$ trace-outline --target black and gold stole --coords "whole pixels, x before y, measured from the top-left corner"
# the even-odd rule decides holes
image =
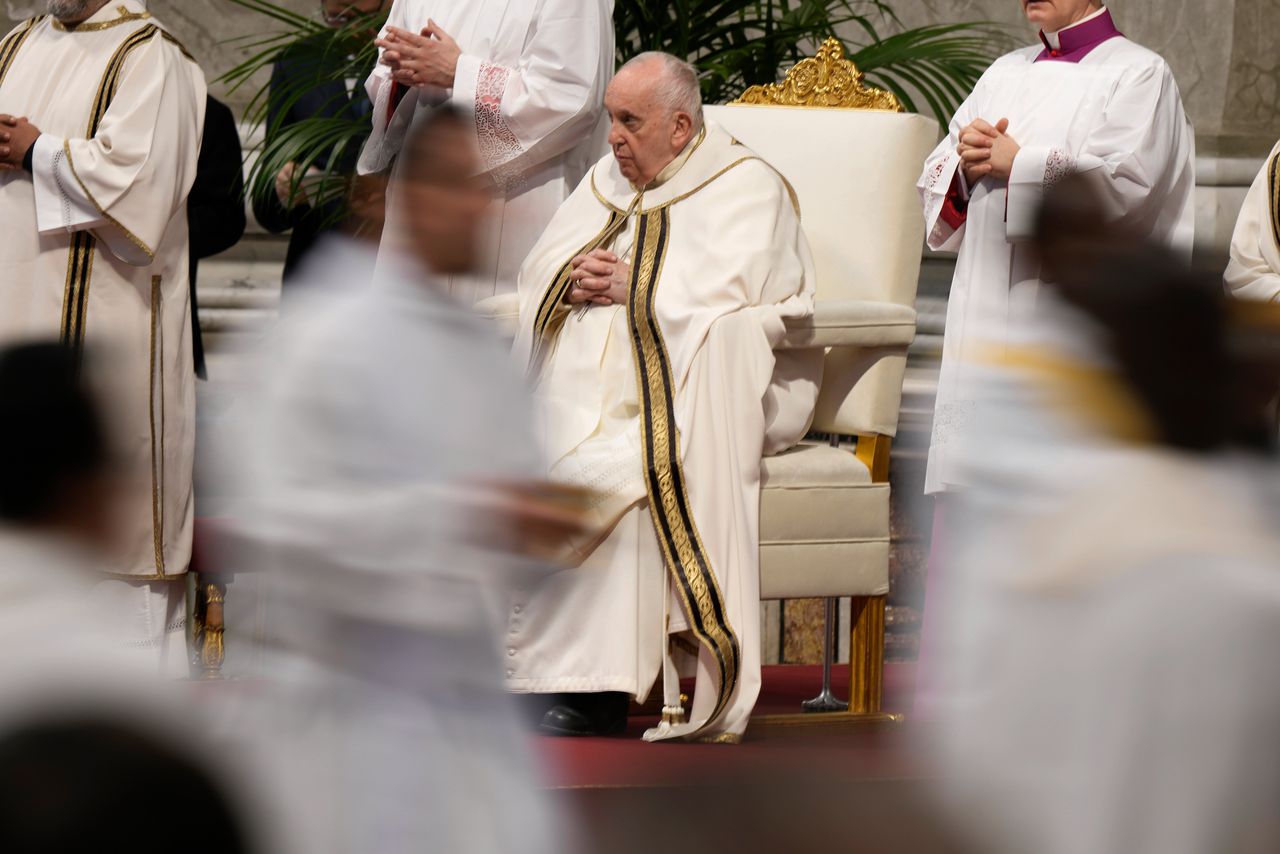
[[[75,232],[69,253],[67,274],[62,313],[61,340],[78,354],[82,348],[86,325],[86,310],[97,239],[88,229]],[[127,37],[117,49],[107,64],[94,101],[86,134],[87,140],[94,137],[117,91],[125,62],[134,50],[151,40],[160,30],[156,25],[145,25]]]
[[[0,84],[2,84],[20,49],[36,27],[47,16],[37,16],[26,21],[0,43]]]
[[[1269,210],[1272,235],[1278,248],[1280,248],[1280,152],[1270,159],[1267,169]]]
[[[665,563],[697,640],[715,661],[719,679],[716,705],[703,727],[715,721],[726,708],[738,684],[741,662],[740,644],[727,616],[722,592],[693,517],[687,491],[674,408],[675,385],[668,354],[655,310],[655,298],[670,237],[670,207],[676,200],[644,212],[640,193],[626,213],[612,207],[605,228],[576,255],[610,244],[634,214],[638,217],[627,311],[642,408],[641,431],[645,481],[651,515]],[[548,347],[558,334],[569,311],[563,302],[569,288],[572,258],[559,268],[539,305],[534,328],[534,352],[530,369],[536,372]]]

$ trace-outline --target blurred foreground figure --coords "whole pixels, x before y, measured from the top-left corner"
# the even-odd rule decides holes
[[[472,270],[441,278],[449,293],[468,306],[483,298],[514,292],[521,264],[557,209],[602,150],[601,100],[615,63],[611,0],[465,0],[395,0],[379,40],[379,63],[366,84],[373,103],[372,132],[359,160],[359,172],[401,171],[412,166],[401,145],[409,129],[436,105],[447,104],[467,115],[473,142],[482,158],[475,171],[493,188],[492,215],[484,225],[483,251]],[[393,199],[384,244],[391,252],[401,251],[411,237]]]
[[[629,698],[645,699],[663,672],[665,719],[645,739],[689,738],[736,742],[745,731],[760,688],[758,517],[761,456],[794,445],[810,424],[821,368],[820,353],[775,358],[772,348],[784,333],[784,319],[812,313],[814,277],[810,252],[786,183],[773,169],[717,126],[704,123],[696,71],[667,54],[643,54],[622,67],[606,94],[613,153],[601,160],[557,214],[522,270],[516,359],[533,377],[552,480],[592,490],[591,531],[564,546],[578,565],[524,591],[512,608],[507,648],[508,686],[520,693],[557,694],[542,729],[567,736],[611,732],[623,727]],[[678,675],[696,669],[697,687],[691,711],[681,706]]]
[[[1280,478],[1272,451],[1258,443],[1265,404],[1280,383],[1280,324],[1270,328],[1270,348],[1252,349],[1232,325],[1217,276],[1191,273],[1162,249],[1103,247],[1069,231],[1060,217],[1039,248],[1056,291],[1043,302],[1032,341],[993,350],[973,371],[982,400],[981,442],[966,443],[966,491],[956,499],[954,571],[946,606],[938,694],[949,793],[981,850],[1054,854],[1182,854],[1271,851],[1280,846],[1280,762],[1280,678],[1271,653],[1280,642]]]
[[[1251,300],[1280,302],[1280,143],[1277,143],[1251,187],[1245,199],[1233,236],[1230,252],[1230,261],[1225,278],[1229,290],[1237,297]]]
[[[189,319],[187,196],[195,177],[206,101],[204,74],[186,52],[137,0],[49,0],[49,14],[29,19],[3,40],[0,55],[0,217],[5,231],[0,248],[0,339],[58,336],[78,353],[86,345],[99,357],[110,357],[114,385],[106,415],[126,457],[127,490],[118,500],[128,509],[120,518],[123,542],[113,570],[129,582],[119,584],[119,605],[138,616],[138,642],[152,647],[173,674],[186,674],[183,576],[190,560],[193,517],[194,382]]]
[[[419,123],[406,142],[406,162],[395,193],[415,254],[390,258],[371,287],[319,291],[304,283],[309,298],[279,331],[244,455],[249,496],[240,524],[252,548],[242,558],[270,571],[268,681],[259,722],[263,755],[273,760],[279,790],[289,793],[293,840],[299,852],[448,852],[557,854],[565,849],[535,788],[532,762],[510,698],[503,693],[493,617],[513,574],[541,566],[517,554],[540,524],[531,477],[536,471],[526,398],[500,344],[482,320],[448,298],[443,279],[475,268],[479,227],[489,205],[466,121],[453,112],[439,112]]]

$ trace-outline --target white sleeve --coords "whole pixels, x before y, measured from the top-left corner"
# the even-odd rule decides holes
[[[1096,192],[1110,221],[1146,222],[1150,227],[1177,211],[1162,211],[1180,194],[1189,193],[1194,184],[1194,137],[1171,72],[1161,63],[1138,70],[1133,78],[1122,81],[1108,104],[1101,124],[1092,130],[1080,150],[1073,153],[1064,140],[1057,144],[1024,146],[1015,158],[1008,186],[1007,237],[1011,243],[1033,238],[1036,217],[1045,192],[1070,173],[1083,176]],[[1191,235],[1173,227],[1174,244],[1190,250]]]
[[[1240,299],[1280,302],[1280,145],[1278,145],[1255,180],[1247,195],[1234,231],[1230,249],[1230,261],[1225,274],[1225,282],[1230,292]]]
[[[599,116],[613,51],[612,22],[601,0],[545,0],[534,14],[534,31],[515,66],[499,65],[479,56],[465,53],[459,58],[452,95],[454,106],[474,115],[476,134],[485,169],[500,183],[572,148],[588,134]]]
[[[977,117],[975,103],[982,84],[980,79],[973,93],[959,107],[949,126],[948,132],[925,162],[923,171],[917,185],[924,213],[927,246],[936,251],[957,251],[963,239],[964,227],[956,228],[941,216],[953,181],[959,176],[964,199],[967,198],[969,189],[959,168],[961,162],[957,150],[960,132]]]
[[[107,223],[96,207],[69,170],[66,156],[65,141],[43,133],[34,144],[32,164],[38,230],[41,235],[46,235],[64,231],[69,233],[98,227]]]

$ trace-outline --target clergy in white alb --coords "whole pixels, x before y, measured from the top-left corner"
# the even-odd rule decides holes
[[[1239,298],[1260,301],[1280,302],[1280,143],[1276,144],[1253,183],[1246,197],[1235,228],[1230,250],[1230,259],[1225,278],[1228,289]]]
[[[1045,191],[1070,173],[1085,176],[1103,198],[1106,216],[1139,236],[1190,251],[1193,233],[1194,137],[1171,70],[1161,56],[1130,41],[1117,30],[1109,11],[1094,0],[1042,0],[1025,4],[1029,20],[1041,27],[1041,43],[1002,56],[985,72],[952,121],[949,134],[927,160],[919,183],[929,247],[959,253],[950,294],[926,484],[927,493],[945,492],[961,485],[956,441],[974,415],[973,348],[1003,345],[1034,305],[1040,277],[1039,264],[1030,245],[1035,217]]]
[[[608,693],[643,700],[663,673],[664,722],[645,737],[738,740],[745,730],[760,687],[758,524],[761,456],[790,446],[808,430],[821,367],[813,355],[777,359],[771,348],[783,334],[784,320],[812,313],[814,270],[792,195],[783,177],[719,127],[703,121],[696,71],[673,56],[646,53],[620,70],[606,94],[613,152],[598,163],[557,214],[520,273],[520,328],[514,352],[534,384],[538,425],[552,480],[592,490],[592,530],[569,548],[577,565],[525,590],[513,605],[505,644],[508,687],[515,692],[563,695],[543,720],[544,730],[574,733],[617,729],[618,721],[577,718],[583,697]],[[678,674],[696,658],[697,681],[691,710],[681,706]]]
[[[138,612],[142,645],[166,647],[171,665],[185,673],[183,585],[179,582],[190,560],[193,513],[194,395],[188,295],[188,240],[185,203],[196,169],[206,96],[203,73],[182,46],[135,0],[50,0],[50,13],[25,21],[0,43],[0,158],[9,168],[0,172],[0,216],[5,232],[0,244],[0,340],[58,337],[78,354],[86,371],[108,371],[112,389],[107,414],[131,481],[123,516],[126,545],[114,571],[132,584],[121,588],[122,606]]]
[[[615,62],[611,0],[528,0],[514,4],[505,0],[396,0],[379,39],[380,62],[366,84],[373,107],[373,129],[359,160],[359,171],[365,174],[393,168],[408,128],[432,105],[447,102],[471,116],[484,174],[494,188],[494,212],[486,229],[485,261],[475,273],[449,277],[449,292],[466,304],[515,290],[519,267],[554,213],[604,148],[601,101]],[[393,203],[383,243],[390,249],[408,237]]]

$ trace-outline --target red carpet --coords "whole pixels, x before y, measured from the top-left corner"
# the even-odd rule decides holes
[[[870,781],[919,777],[921,766],[914,754],[911,723],[887,724],[851,724],[837,728],[771,727],[749,731],[742,745],[728,746],[673,743],[650,744],[640,741],[644,730],[656,724],[656,718],[633,718],[625,735],[611,738],[540,738],[550,775],[549,784],[555,788],[648,787],[685,786],[748,779],[791,769],[838,774],[846,778]],[[820,667],[799,666],[764,667],[763,688],[755,716],[798,713],[800,702],[816,694],[820,684]],[[890,664],[886,669],[886,712],[908,711],[914,680],[914,664]],[[846,696],[847,667],[836,670],[835,693]]]

